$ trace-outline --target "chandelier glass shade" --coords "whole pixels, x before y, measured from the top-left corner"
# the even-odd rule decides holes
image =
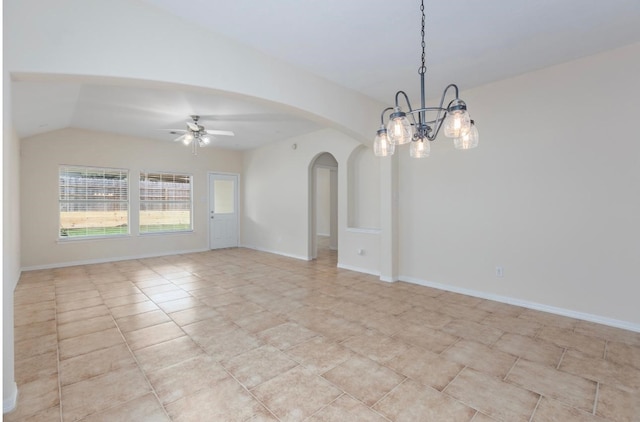
[[[478,145],[479,136],[477,128],[474,121],[472,120],[470,121],[471,127],[469,132],[454,139],[454,145],[456,149],[469,149],[477,147]]]
[[[393,155],[395,151],[395,143],[390,142],[387,134],[387,130],[385,129],[379,132],[376,138],[376,142],[374,142],[374,154],[377,156],[386,156]]]
[[[422,0],[420,9],[422,14],[422,61],[418,72],[420,76],[421,100],[420,108],[413,109],[407,95],[404,91],[398,91],[395,96],[395,107],[387,107],[381,114],[381,124],[374,141],[374,155],[379,157],[392,156],[395,152],[396,146],[411,143],[410,150],[410,156],[414,158],[421,158],[428,157],[430,152],[430,142],[435,140],[442,128],[446,137],[453,138],[455,149],[468,149],[477,147],[479,138],[478,130],[470,116],[465,102],[460,99],[458,88],[455,84],[450,84],[444,89],[438,106],[429,107],[425,106],[425,23],[424,0]],[[455,97],[444,107],[445,100],[451,91]],[[409,111],[403,111],[400,102],[403,97]],[[385,116],[390,111],[387,125],[384,120]]]
[[[428,139],[421,139],[415,141],[411,143],[410,148],[410,157],[415,158],[424,158],[430,156],[430,145]]]

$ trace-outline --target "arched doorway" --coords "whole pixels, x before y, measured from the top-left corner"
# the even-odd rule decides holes
[[[338,162],[332,154],[326,152],[318,155],[312,161],[310,166],[309,213],[309,255],[311,259],[317,259],[319,251],[328,250],[337,251],[338,244]]]

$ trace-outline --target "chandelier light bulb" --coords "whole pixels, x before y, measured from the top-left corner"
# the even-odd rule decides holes
[[[413,129],[410,122],[405,113],[401,111],[399,107],[396,107],[395,111],[391,114],[387,129],[388,136],[391,142],[397,145],[402,145],[411,141],[413,134]]]
[[[412,142],[411,141],[410,150],[410,158],[427,158],[430,154],[430,144],[428,140],[424,138],[421,138]]]
[[[448,113],[444,125],[444,135],[451,138],[457,138],[469,132],[471,126],[469,113],[466,108],[466,104],[461,99],[454,99],[448,107]]]
[[[378,130],[377,135],[374,141],[374,155],[378,157],[384,157],[393,155],[395,151],[395,146],[389,139],[387,135],[387,130],[383,126]]]
[[[474,148],[478,146],[479,138],[479,133],[475,124],[473,120],[471,120],[471,128],[469,132],[459,137],[454,139],[454,145],[456,149],[464,150]]]

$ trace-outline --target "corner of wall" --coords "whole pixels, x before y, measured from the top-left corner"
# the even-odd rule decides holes
[[[5,70],[3,74],[3,129],[2,162],[3,166],[0,185],[2,190],[2,216],[3,226],[1,251],[2,257],[3,309],[3,412],[12,411],[16,407],[18,391],[15,380],[14,365],[14,334],[13,330],[14,320],[14,307],[13,294],[21,273],[20,237],[20,140],[12,125],[11,108],[11,80],[9,72]]]

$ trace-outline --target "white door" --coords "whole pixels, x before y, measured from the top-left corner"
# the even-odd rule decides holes
[[[214,249],[234,247],[238,247],[238,179],[237,175],[218,174],[209,174],[209,226],[210,248]]]

